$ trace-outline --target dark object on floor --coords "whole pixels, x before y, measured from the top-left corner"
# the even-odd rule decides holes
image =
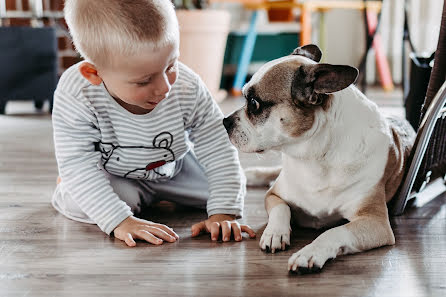
[[[404,103],[406,114],[406,118],[410,123],[416,132],[420,123],[421,108],[424,102],[431,73],[432,69],[430,64],[434,57],[434,53],[429,57],[423,57],[411,52],[410,57],[410,85],[409,90],[407,96],[404,101]]]
[[[0,114],[4,114],[7,101],[12,100],[33,100],[36,108],[41,109],[45,100],[49,100],[51,110],[53,99],[53,95],[57,82],[57,42],[55,29],[51,27],[34,28],[26,27],[0,27]]]
[[[411,39],[407,13],[407,1],[404,2],[404,25],[403,32],[402,55],[402,69],[403,79],[402,77],[404,103],[406,114],[406,118],[417,132],[420,123],[421,109],[424,103],[431,73],[432,71],[432,67],[431,63],[434,61],[435,51],[430,57],[418,55]],[[409,79],[407,78],[406,61],[406,44],[408,45],[410,62],[409,72],[410,72]]]

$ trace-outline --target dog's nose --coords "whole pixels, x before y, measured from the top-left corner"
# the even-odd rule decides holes
[[[223,119],[223,124],[228,132],[233,128],[234,124],[234,122],[233,117],[229,116],[231,117],[227,117]]]

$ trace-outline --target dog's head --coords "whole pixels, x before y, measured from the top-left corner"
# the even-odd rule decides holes
[[[260,152],[268,149],[279,148],[286,144],[294,143],[314,127],[318,113],[325,112],[330,108],[331,94],[346,88],[356,80],[358,73],[357,68],[341,65],[318,64],[322,55],[320,49],[315,45],[307,45],[295,49],[291,55],[280,58],[267,63],[260,68],[243,88],[242,92],[247,101],[246,105],[223,120],[224,125],[229,135],[231,142],[240,150],[246,152]]]

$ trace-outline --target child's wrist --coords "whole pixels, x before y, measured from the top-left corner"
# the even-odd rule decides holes
[[[232,214],[225,214],[221,213],[223,214],[214,214],[209,216],[209,218],[222,217],[229,217],[233,220],[237,219],[236,218],[236,216]]]

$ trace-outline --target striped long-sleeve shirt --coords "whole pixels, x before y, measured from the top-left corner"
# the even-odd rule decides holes
[[[181,158],[192,148],[209,181],[208,215],[219,214],[232,214],[241,218],[245,191],[245,183],[235,148],[230,143],[222,122],[223,115],[199,77],[191,70],[180,62],[178,79],[172,87],[168,97],[162,101],[149,113],[141,115],[132,114],[117,103],[106,90],[104,85],[91,85],[80,73],[77,64],[65,71],[60,80],[54,95],[53,124],[55,149],[59,172],[65,188],[83,211],[106,233],[110,234],[119,223],[132,214],[130,208],[114,192],[108,180],[101,169],[121,177],[154,181],[171,178],[181,169]]]

